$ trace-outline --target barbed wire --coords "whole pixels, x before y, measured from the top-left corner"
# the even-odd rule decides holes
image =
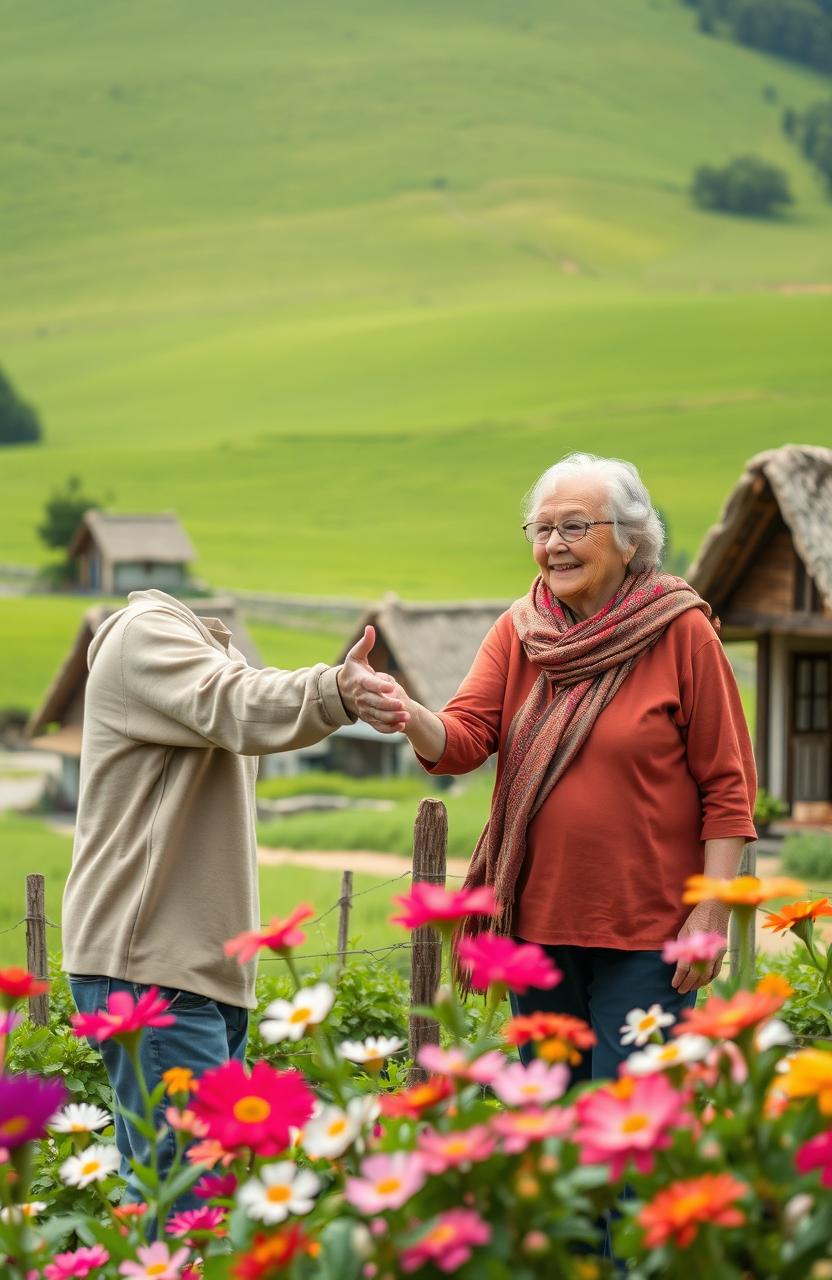
[[[44,917],[31,916],[27,915],[14,924],[3,929],[0,929],[0,935],[13,931],[21,926],[30,922],[34,922],[44,924],[54,929],[60,929],[60,925],[53,922]]]

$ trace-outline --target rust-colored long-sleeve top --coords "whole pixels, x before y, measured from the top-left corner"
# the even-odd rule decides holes
[[[681,903],[684,879],[704,869],[704,840],[725,837],[756,838],[752,818],[756,781],[752,749],[733,673],[717,635],[700,609],[691,608],[672,622],[656,644],[641,657],[615,696],[600,714],[583,748],[553,789],[528,828],[526,858],[517,884],[512,932],[526,940],[542,943],[626,949],[656,949],[677,933],[690,909]],[[473,770],[498,750],[498,782],[508,728],[539,674],[524,653],[508,612],[490,629],[462,686],[440,714],[447,732],[446,750],[436,764],[421,763],[434,774],[460,774]]]

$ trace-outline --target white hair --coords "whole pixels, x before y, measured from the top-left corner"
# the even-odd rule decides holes
[[[636,548],[628,567],[632,574],[660,567],[665,538],[665,533],[660,516],[652,505],[648,491],[634,465],[621,459],[600,457],[592,454],[576,452],[567,455],[543,472],[526,496],[524,502],[524,518],[527,522],[533,517],[541,502],[555,492],[562,480],[579,478],[596,479],[601,483],[605,496],[605,515],[614,521],[613,531],[616,544],[622,552]]]

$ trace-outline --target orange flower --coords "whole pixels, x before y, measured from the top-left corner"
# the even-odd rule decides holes
[[[825,1115],[832,1115],[832,1054],[815,1048],[810,1048],[798,1052],[788,1062],[788,1070],[777,1082],[777,1087],[790,1099],[816,1096],[820,1111]]]
[[[575,1066],[581,1061],[582,1054],[578,1051],[592,1047],[596,1042],[596,1034],[583,1019],[564,1014],[538,1012],[530,1015],[518,1015],[507,1022],[503,1030],[505,1040],[511,1045],[520,1045],[533,1041],[536,1045],[537,1056],[548,1062],[566,1061]]]
[[[180,1093],[196,1092],[198,1088],[198,1082],[195,1078],[193,1072],[190,1068],[174,1067],[167,1070],[161,1075],[166,1085],[166,1093],[170,1096]]]
[[[389,1116],[417,1118],[426,1110],[450,1096],[453,1091],[452,1083],[447,1077],[432,1076],[426,1082],[395,1092],[380,1095],[378,1099],[382,1114]]]
[[[773,1015],[783,1004],[785,997],[780,993],[740,990],[728,1000],[713,996],[700,1008],[687,1008],[682,1011],[682,1018],[673,1029],[674,1034],[695,1033],[709,1038],[733,1040],[745,1029],[755,1025]]]
[[[804,900],[790,903],[783,906],[776,912],[769,912],[763,927],[774,931],[781,932],[791,929],[805,921],[815,921],[818,916],[832,915],[832,904],[827,896],[813,901]]]
[[[786,877],[777,877],[765,879],[747,875],[728,879],[713,878],[703,875],[694,875],[685,880],[684,904],[693,904],[712,899],[733,907],[741,906],[756,907],[768,899],[789,896],[798,896],[806,893],[806,886],[802,882]]]
[[[240,1255],[232,1270],[238,1280],[263,1280],[285,1270],[297,1255],[303,1253],[315,1258],[320,1250],[319,1245],[304,1233],[298,1224],[271,1235],[257,1233],[248,1252]]]
[[[772,971],[759,979],[755,989],[758,993],[773,996],[781,996],[784,1001],[792,994],[794,989],[782,975]]]
[[[699,1177],[677,1182],[661,1192],[639,1212],[638,1221],[645,1230],[645,1244],[651,1249],[663,1246],[671,1237],[680,1250],[689,1247],[703,1223],[726,1227],[742,1226],[745,1222],[745,1215],[734,1203],[748,1193],[748,1187],[728,1173],[703,1174]]]

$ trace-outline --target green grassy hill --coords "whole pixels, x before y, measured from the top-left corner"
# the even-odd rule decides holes
[[[828,81],[734,44],[703,38],[678,0],[514,0],[350,0],[349,5],[266,0],[59,4],[56,0],[0,1],[5,66],[0,86],[0,363],[45,416],[45,446],[2,450],[1,560],[34,564],[44,557],[33,530],[46,492],[73,471],[122,510],[176,508],[199,549],[198,571],[213,583],[282,591],[423,597],[514,594],[525,587],[531,568],[517,528],[519,498],[539,470],[571,447],[623,454],[640,464],[678,544],[692,552],[747,455],[780,442],[828,440],[832,374],[828,357],[832,271],[832,206],[778,126],[783,105],[799,108],[828,93]],[[798,202],[783,222],[755,223],[696,212],[686,193],[693,166],[753,150],[787,169]]]

